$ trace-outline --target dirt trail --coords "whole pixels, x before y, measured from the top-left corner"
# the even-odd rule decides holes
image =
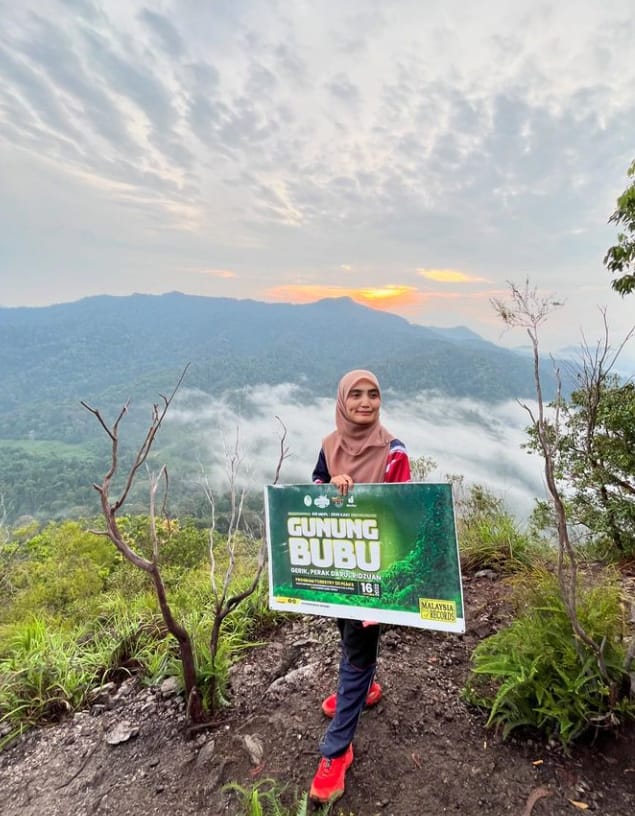
[[[182,702],[167,685],[162,689],[139,689],[132,680],[97,695],[90,709],[60,724],[32,732],[0,755],[0,812],[5,816],[82,816],[91,814],[146,815],[239,814],[236,795],[221,789],[230,780],[248,786],[268,776],[289,785],[289,792],[305,790],[317,765],[317,743],[325,724],[319,705],[321,698],[333,688],[337,670],[337,632],[332,620],[297,617],[280,627],[267,645],[254,650],[232,672],[232,707],[223,711],[211,728],[187,739]],[[350,816],[436,816],[453,813],[468,816],[559,816],[583,811],[611,816],[635,815],[635,726],[616,737],[603,737],[591,745],[579,746],[568,758],[556,747],[530,740],[502,742],[498,736],[485,730],[483,717],[462,702],[459,693],[466,676],[470,652],[479,639],[494,631],[506,617],[502,588],[485,577],[465,579],[468,632],[460,636],[394,628],[383,634],[379,676],[386,692],[381,704],[363,715],[355,745],[355,761],[348,775],[346,794],[333,812]]]

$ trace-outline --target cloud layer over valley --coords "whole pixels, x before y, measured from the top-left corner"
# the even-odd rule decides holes
[[[515,401],[489,405],[466,399],[453,400],[425,392],[406,402],[387,392],[384,397],[383,423],[406,444],[411,458],[426,456],[435,460],[437,467],[429,479],[443,482],[448,474],[462,474],[467,484],[482,484],[504,499],[509,508],[521,518],[528,517],[535,497],[544,497],[540,458],[520,448],[527,438],[524,430],[528,421],[526,412]],[[190,477],[193,482],[200,482],[202,467],[217,490],[224,484],[226,462],[223,451],[233,449],[238,429],[239,445],[252,487],[271,482],[280,453],[280,426],[275,417],[279,417],[285,424],[290,455],[283,465],[280,482],[299,483],[310,481],[322,438],[333,429],[333,399],[305,400],[299,386],[289,384],[245,389],[238,400],[213,400],[206,394],[184,390],[171,410],[167,427],[169,437],[195,439],[199,454],[192,463]]]

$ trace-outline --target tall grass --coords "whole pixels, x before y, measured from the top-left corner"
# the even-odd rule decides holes
[[[94,549],[95,537],[81,531],[77,523],[52,524],[26,543],[16,564],[6,562],[16,580],[0,621],[0,722],[10,723],[11,735],[37,722],[55,719],[85,704],[90,688],[109,679],[134,674],[144,683],[157,684],[167,676],[182,676],[176,641],[167,635],[152,588],[144,575],[103,549],[104,539],[97,539],[100,546]],[[226,701],[230,667],[279,616],[268,611],[265,583],[226,620],[214,668],[210,663],[209,642],[213,612],[204,543],[207,532],[174,522],[171,527],[184,538],[182,551],[174,540],[166,544],[164,573],[173,609],[194,637],[200,688],[207,704]],[[249,577],[256,556],[245,549],[232,591],[239,592]],[[58,595],[50,584],[61,571],[65,587],[72,580],[72,590]],[[143,535],[145,521],[137,520],[128,524],[133,534]],[[204,697],[214,687],[218,698],[214,702]]]
[[[535,536],[521,530],[518,523],[505,507],[503,501],[479,485],[472,486],[468,489],[464,488],[460,479],[454,485],[457,515],[457,530],[462,568],[469,572],[485,568],[493,569],[500,573],[509,574],[525,569],[534,563],[548,561],[552,556],[549,548]]]
[[[56,719],[64,713],[82,705],[89,689],[98,679],[95,669],[94,650],[83,647],[67,633],[51,628],[46,621],[40,618],[33,619],[13,625],[3,639],[3,647],[0,656],[0,721],[11,725],[8,739],[36,722]]]

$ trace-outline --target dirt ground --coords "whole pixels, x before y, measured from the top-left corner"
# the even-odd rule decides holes
[[[289,796],[307,789],[318,762],[317,744],[326,722],[320,710],[320,700],[334,688],[338,658],[337,633],[333,620],[296,617],[272,632],[268,644],[253,650],[232,672],[232,705],[223,711],[209,728],[188,736],[182,702],[165,683],[161,689],[141,689],[132,679],[97,694],[90,708],[52,727],[32,731],[0,755],[0,812],[4,816],[58,816],[180,814],[232,815],[241,813],[236,794],[222,789],[230,781],[246,786],[270,777],[288,786]],[[384,631],[378,677],[386,692],[381,704],[362,716],[355,743],[355,761],[348,774],[346,794],[333,810],[334,816],[436,816],[440,814],[541,816],[577,813],[584,810],[606,816],[635,816],[635,726],[616,736],[603,735],[565,755],[557,746],[526,738],[504,741],[484,727],[484,717],[459,699],[473,646],[503,623],[506,614],[501,586],[487,576],[464,579],[468,631],[463,637],[401,628]]]

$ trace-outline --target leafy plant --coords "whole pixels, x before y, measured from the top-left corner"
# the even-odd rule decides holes
[[[235,792],[238,796],[243,816],[308,816],[308,797],[306,792],[299,796],[295,795],[293,803],[287,805],[282,802],[287,790],[286,786],[281,785],[273,779],[269,778],[260,781],[251,787],[243,786],[235,782],[225,785],[222,790]],[[322,816],[330,812],[330,808],[321,810]]]
[[[610,273],[618,276],[612,280],[611,285],[613,289],[623,295],[631,293],[635,290],[635,181],[634,179],[617,199],[617,208],[608,220],[620,226],[624,231],[617,234],[618,243],[609,248],[604,259],[604,263]],[[635,176],[635,160],[628,169],[627,174],[632,180]]]
[[[598,639],[588,630],[582,621],[578,596],[579,580],[579,560],[571,530],[565,492],[559,483],[560,437],[562,429],[562,383],[559,371],[555,371],[558,388],[552,416],[547,416],[540,366],[539,329],[551,313],[562,304],[550,296],[544,296],[526,280],[524,289],[510,282],[511,301],[507,303],[494,298],[492,303],[498,314],[509,328],[523,328],[530,339],[534,364],[534,375],[536,394],[536,408],[522,403],[531,421],[531,431],[543,461],[545,481],[552,506],[557,536],[557,552],[556,571],[560,598],[570,624],[580,663],[586,666],[586,653],[592,654],[604,687],[610,689],[614,684],[615,666],[608,666],[605,647],[607,642],[605,633],[600,631]],[[605,322],[605,342],[598,345],[594,354],[587,346],[584,353],[583,378],[592,391],[597,392],[603,376],[607,375],[617,356],[609,363],[608,327]],[[635,656],[635,639],[625,653],[620,673],[627,676]],[[594,420],[587,425],[586,436],[594,436],[596,424]],[[629,691],[619,693],[619,699],[628,699]],[[595,396],[590,400],[593,404],[597,409],[597,400]]]
[[[62,619],[68,617],[77,602],[96,596],[105,589],[108,577],[117,565],[118,558],[112,547],[100,538],[85,531],[77,521],[68,521],[60,524],[53,523],[23,543],[11,542],[0,548],[2,552],[8,553],[11,547],[18,547],[19,553],[9,562],[11,574],[5,578],[10,587],[1,612],[0,623],[23,618],[36,610],[46,616],[58,616]]]
[[[556,737],[565,747],[589,729],[616,726],[622,719],[635,716],[635,703],[627,696],[628,678],[623,669],[625,649],[622,639],[624,620],[617,581],[611,573],[604,573],[594,585],[578,586],[578,613],[581,623],[590,636],[603,644],[604,671],[600,671],[597,658],[593,651],[573,633],[556,577],[547,572],[534,572],[531,576],[525,575],[517,588],[516,599],[522,611],[511,626],[480,643],[472,655],[472,669],[464,694],[469,701],[489,711],[488,725],[502,726],[504,738],[515,728],[528,725],[547,736]]]

